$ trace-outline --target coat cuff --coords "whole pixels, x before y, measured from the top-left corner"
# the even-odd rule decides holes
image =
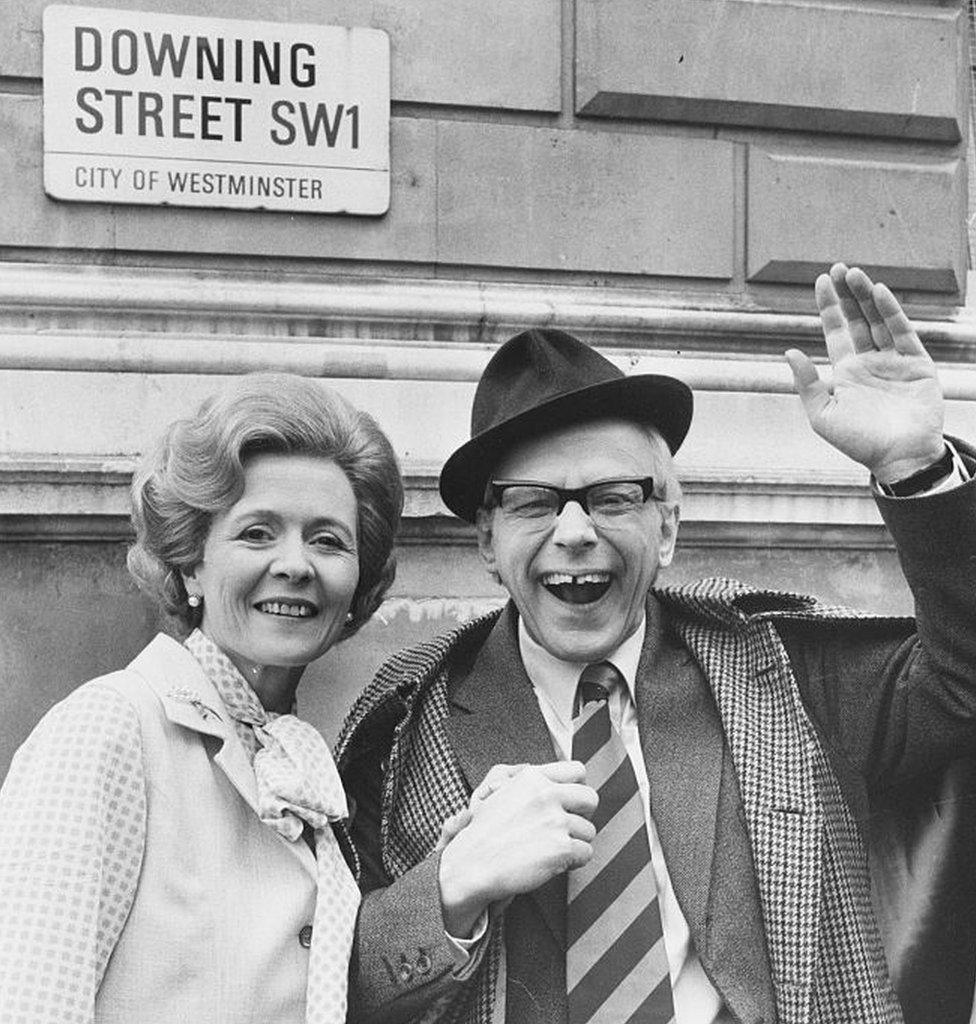
[[[440,854],[428,857],[385,888],[375,890],[363,896],[357,924],[353,972],[354,1004],[364,1018],[393,1002],[397,1004],[396,1020],[409,1005],[419,1013],[435,999],[449,999],[455,996],[480,963],[489,942],[481,940],[467,955],[461,953],[446,933],[441,908],[439,881]]]

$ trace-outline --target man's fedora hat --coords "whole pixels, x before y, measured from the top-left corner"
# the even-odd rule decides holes
[[[571,335],[554,329],[533,329],[518,334],[499,348],[487,365],[476,390],[471,417],[471,439],[450,455],[440,475],[440,493],[447,507],[464,520],[474,522],[493,468],[510,445],[555,428],[606,415],[654,425],[674,454],[682,442],[691,422],[693,401],[691,390],[683,382],[668,376],[650,374],[625,376],[613,363]]]

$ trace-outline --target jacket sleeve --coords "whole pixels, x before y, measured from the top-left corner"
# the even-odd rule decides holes
[[[787,625],[781,631],[806,703],[828,746],[834,766],[843,761],[847,772],[860,776],[868,790],[883,791],[941,767],[949,760],[976,747],[976,480],[944,492],[910,499],[877,498],[881,511],[896,544],[899,558],[914,599],[917,632],[885,622],[856,621],[840,624]]]
[[[356,809],[350,831],[362,864],[361,885],[363,892],[350,967],[349,1020],[361,1024],[400,1024],[421,1019],[437,1020],[439,1009],[446,1008],[468,990],[467,980],[477,971],[488,943],[482,940],[465,963],[448,939],[443,924],[438,877],[439,855],[433,854],[393,881],[383,868],[380,849],[382,767],[375,747],[343,775]]]
[[[93,1024],[96,998],[109,959],[130,910],[137,885],[145,839],[146,795],[139,722],[135,709],[114,691],[91,682],[73,693],[45,716],[15,756],[0,795],[0,905],[3,909],[3,925],[0,929],[0,1019],[7,1024]]]

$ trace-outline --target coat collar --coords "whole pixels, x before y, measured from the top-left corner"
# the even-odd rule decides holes
[[[254,772],[246,751],[236,734],[233,722],[219,694],[189,650],[173,638],[159,633],[127,667],[142,678],[158,697],[164,714],[173,724],[219,741],[220,745],[213,757],[214,762],[248,806],[259,816],[258,794]],[[281,836],[282,841],[313,875],[316,871],[314,855],[303,841],[290,842]]]
[[[222,744],[213,758],[243,799],[258,813],[257,793],[253,770],[243,746],[237,739],[232,720],[219,694],[189,650],[170,637],[160,634],[136,657],[129,668],[140,675],[157,695],[168,719],[175,724],[200,734],[218,739]]]

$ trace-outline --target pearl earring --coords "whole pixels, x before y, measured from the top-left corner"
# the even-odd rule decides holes
[[[192,608],[197,608],[201,605],[202,601],[201,596],[194,594],[190,594],[188,597],[188,605]]]

